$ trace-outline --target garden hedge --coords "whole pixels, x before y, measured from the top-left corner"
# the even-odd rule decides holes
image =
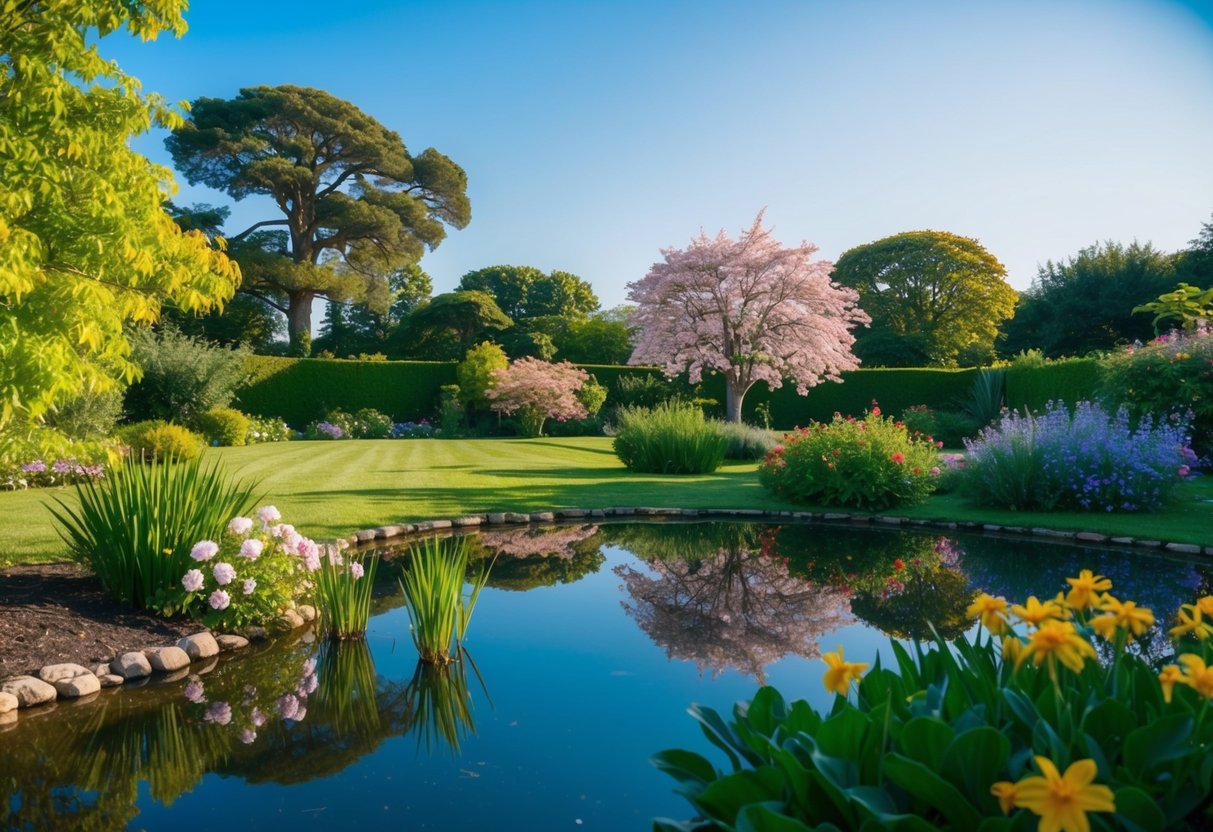
[[[249,381],[239,390],[235,406],[251,415],[281,418],[298,429],[336,407],[350,412],[363,408],[375,408],[402,422],[434,417],[441,385],[456,384],[455,362],[329,360],[252,356],[248,362]],[[896,416],[909,406],[924,404],[934,409],[955,409],[969,394],[977,369],[881,368],[843,372],[843,384],[825,382],[810,389],[806,397],[799,396],[791,383],[771,392],[763,383],[756,384],[746,396],[744,414],[747,421],[761,423],[755,408],[769,402],[772,426],[782,430],[816,421],[829,421],[835,411],[860,416],[875,400],[884,412]],[[1042,408],[1051,398],[1070,402],[1093,397],[1098,380],[1098,362],[1093,359],[1073,359],[1035,368],[1012,368],[1007,370],[1007,403],[1014,408]],[[627,375],[660,375],[658,368],[602,365],[580,365],[613,393],[620,378]],[[707,377],[697,390],[699,397],[719,402],[718,415],[722,415],[726,388],[720,376]]]
[[[1071,407],[1080,400],[1092,400],[1096,398],[1101,369],[1099,360],[1092,358],[1076,358],[1052,362],[1040,367],[1009,367],[1006,372],[1006,401],[1009,408],[1022,411],[1025,407],[1033,411],[1043,410],[1048,401],[1063,401]]]

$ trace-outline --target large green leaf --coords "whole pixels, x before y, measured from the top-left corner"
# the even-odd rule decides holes
[[[707,759],[696,753],[680,749],[669,749],[657,753],[650,759],[654,766],[682,783],[705,785],[717,778],[717,772]]]
[[[993,801],[989,789],[1005,769],[1010,752],[1010,742],[1003,734],[994,728],[986,726],[968,730],[958,734],[943,754],[940,770],[948,782],[959,785],[971,800],[978,806],[986,805],[993,809]]]
[[[1192,718],[1184,714],[1173,714],[1136,729],[1127,735],[1124,745],[1124,764],[1130,771],[1139,776],[1162,763],[1177,759],[1195,751],[1191,741],[1194,724]]]
[[[1162,811],[1147,793],[1135,787],[1123,787],[1116,791],[1114,797],[1117,819],[1131,832],[1162,832],[1166,824],[1166,820]]]
[[[923,805],[938,809],[956,829],[975,829],[982,817],[958,789],[934,771],[921,763],[897,753],[890,753],[885,758],[885,772],[889,779],[895,783]]]
[[[902,753],[934,770],[938,770],[945,750],[955,737],[955,731],[946,723],[933,717],[915,717],[904,724],[899,739],[899,746]]]
[[[780,811],[781,807],[776,803],[769,804],[756,804],[747,806],[738,813],[734,832],[812,832],[813,828],[794,818],[788,816]]]
[[[742,809],[750,804],[774,801],[782,802],[786,787],[786,775],[783,770],[770,766],[763,766],[753,770],[743,770],[716,780],[708,785],[693,802],[706,816],[732,823]]]

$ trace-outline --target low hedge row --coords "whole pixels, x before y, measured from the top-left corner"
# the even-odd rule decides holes
[[[298,429],[334,408],[350,411],[370,407],[390,415],[397,421],[415,421],[435,415],[441,386],[456,383],[455,362],[325,360],[254,356],[248,360],[249,381],[241,388],[234,406],[251,415],[281,418]],[[768,404],[772,425],[781,430],[815,421],[829,422],[835,412],[859,416],[876,401],[885,413],[898,414],[911,405],[925,404],[935,409],[955,408],[968,394],[978,371],[974,369],[879,369],[861,369],[842,374],[843,384],[825,382],[813,388],[802,398],[789,383],[772,392],[759,383],[746,396],[744,411],[746,420],[760,424],[757,408]],[[1052,398],[1071,402],[1094,395],[1099,365],[1092,359],[1078,359],[1039,367],[1007,370],[1007,400],[1010,407],[1039,409]],[[660,375],[658,368],[598,365],[582,365],[613,393],[622,376]],[[724,380],[718,376],[705,379],[697,395],[725,403]]]

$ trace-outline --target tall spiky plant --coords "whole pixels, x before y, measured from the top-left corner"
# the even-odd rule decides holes
[[[463,591],[468,565],[470,547],[468,537],[445,539],[428,538],[411,547],[408,566],[400,583],[406,599],[412,637],[423,662],[444,665],[456,661],[480,593],[487,582],[491,565],[480,570],[471,580],[471,593],[465,597]]]

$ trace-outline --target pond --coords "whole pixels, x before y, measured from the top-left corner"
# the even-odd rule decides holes
[[[930,621],[949,639],[967,631],[964,610],[977,588],[1018,600],[1055,594],[1082,567],[1111,577],[1116,595],[1151,607],[1164,622],[1180,604],[1209,591],[1213,569],[1182,560],[1036,542],[954,534],[794,525],[664,522],[486,530],[476,538],[479,556],[497,555],[490,582],[475,611],[467,644],[475,663],[446,672],[418,668],[393,565],[381,569],[376,608],[365,643],[330,644],[303,632],[218,664],[192,668],[195,676],[106,692],[92,701],[27,712],[0,735],[0,815],[11,829],[319,829],[391,824],[392,828],[453,830],[648,829],[653,816],[689,817],[689,808],[647,760],[656,751],[675,746],[713,753],[685,709],[693,701],[726,711],[766,682],[819,708],[828,707],[819,654],[842,645],[850,660],[869,661],[889,640],[929,636]],[[1141,649],[1161,657],[1170,645],[1148,640]]]

